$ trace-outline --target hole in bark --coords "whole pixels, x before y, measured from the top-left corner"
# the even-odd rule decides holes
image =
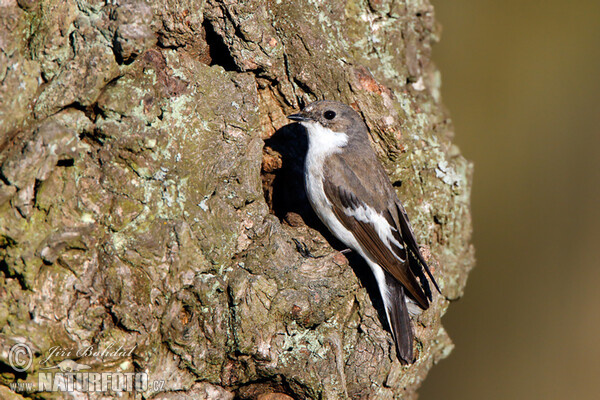
[[[314,94],[314,91],[304,82],[296,78],[293,79],[293,80],[296,85],[307,94]]]
[[[23,291],[27,290],[27,286],[24,277],[21,275],[9,270],[9,267],[5,260],[0,260],[0,273],[1,273],[7,278],[15,279],[19,284],[21,288]]]
[[[391,184],[395,187],[401,187],[402,185],[402,180],[398,180],[396,181],[395,181]]]
[[[10,186],[11,185],[9,181],[4,175],[0,169],[0,182],[8,186]],[[0,153],[2,153],[3,148],[0,148]]]
[[[79,135],[80,140],[85,141],[92,144],[100,145],[104,145],[105,141],[109,138],[96,127],[91,131],[89,133],[88,131],[84,131],[81,133]]]
[[[57,165],[57,166],[62,167],[70,167],[74,165],[74,159],[72,158],[67,158],[69,159],[64,159],[58,160]]]
[[[35,179],[34,187],[33,191],[33,195],[32,200],[31,199],[32,204],[37,204],[37,197],[43,181],[38,179]]]
[[[4,235],[0,235],[0,249],[5,249],[9,247],[14,246],[16,245],[16,241],[12,238],[8,236]],[[0,262],[0,271],[5,271],[2,267],[6,265],[6,261],[2,260]]]
[[[231,54],[228,47],[221,36],[217,34],[212,25],[207,19],[203,23],[206,35],[206,42],[209,48],[210,64],[208,65],[219,65],[228,71],[239,71],[234,59]]]
[[[99,104],[95,103],[86,106],[78,102],[75,102],[64,108],[69,108],[71,107],[78,110],[83,112],[86,116],[89,119],[93,122],[95,122],[97,117],[101,112],[101,110],[98,105]]]
[[[14,376],[14,383],[18,380],[26,380],[27,376],[27,372],[19,372],[15,370],[9,365],[5,364],[4,362],[0,362],[0,375],[8,377],[13,376]],[[10,377],[8,380],[10,381]]]
[[[270,138],[265,140],[265,147],[263,151],[262,167],[261,171],[264,195],[271,213],[292,226],[297,226],[318,220],[311,208],[304,187],[304,162],[308,145],[308,140],[304,128],[298,124],[289,124],[276,131]]]
[[[296,390],[292,389],[283,376],[277,375],[270,379],[264,379],[255,381],[242,386],[235,391],[235,399],[244,400],[251,400],[259,398],[264,395],[274,395],[281,394],[289,396],[295,399],[298,398],[304,398],[304,396],[300,397],[298,396],[303,394],[304,387],[297,385]]]

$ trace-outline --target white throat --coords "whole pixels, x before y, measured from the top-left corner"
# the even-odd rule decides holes
[[[314,209],[318,210],[324,207],[331,208],[329,202],[326,198],[323,188],[324,168],[324,164],[326,157],[332,154],[341,152],[343,148],[348,142],[348,136],[342,132],[336,132],[324,127],[318,123],[310,121],[304,121],[300,123],[306,128],[308,136],[309,144],[305,162],[305,184],[308,197]]]
[[[340,152],[344,146],[348,143],[348,136],[343,132],[336,132],[324,127],[320,123],[309,121],[300,122],[306,129],[308,135],[309,143],[307,158],[307,163],[309,157],[323,158],[330,154]]]
[[[328,222],[333,222],[328,220],[333,218],[333,214],[331,210],[331,205],[324,192],[323,184],[324,174],[324,162],[329,155],[341,152],[343,148],[348,142],[348,136],[342,132],[336,132],[324,127],[320,123],[302,121],[302,125],[306,128],[308,134],[309,144],[305,162],[305,180],[306,190],[310,203],[317,214],[324,222],[328,226]]]

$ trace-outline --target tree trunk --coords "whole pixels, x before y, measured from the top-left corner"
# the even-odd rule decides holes
[[[0,398],[19,398],[27,393],[9,391],[12,382],[31,382],[37,398],[57,398],[57,393],[37,392],[40,374],[62,361],[72,360],[90,367],[86,372],[145,372],[151,384],[145,392],[125,392],[125,398],[285,398],[312,399],[411,398],[433,364],[450,353],[452,345],[440,321],[450,302],[460,296],[473,261],[469,207],[471,166],[451,143],[452,127],[440,101],[440,77],[429,57],[439,31],[427,0],[334,2],[250,0],[246,1],[145,1],[5,0],[0,3],[0,373]],[[365,119],[374,145],[409,213],[419,241],[442,289],[431,307],[414,321],[418,361],[409,367],[399,364],[370,273],[358,256],[340,254],[342,248],[315,219],[303,192],[302,161],[307,139],[284,117],[310,102],[322,98],[342,101],[355,107]],[[16,342],[32,349],[33,365],[23,373],[14,370],[8,355]]]

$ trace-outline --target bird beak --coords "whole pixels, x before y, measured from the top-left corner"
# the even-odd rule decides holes
[[[301,122],[302,121],[308,121],[311,119],[304,114],[305,113],[299,112],[301,113],[292,114],[287,116],[287,118],[292,120],[295,121]]]

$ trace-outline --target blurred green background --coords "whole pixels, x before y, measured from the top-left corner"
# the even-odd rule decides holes
[[[438,21],[443,25],[442,41],[434,47],[434,59],[442,73],[442,95],[454,122],[457,143],[465,156],[476,163],[472,202],[477,265],[469,279],[464,297],[450,307],[444,322],[456,346],[452,354],[433,369],[420,391],[420,399],[600,399],[600,26],[600,1],[550,1],[432,0]]]

